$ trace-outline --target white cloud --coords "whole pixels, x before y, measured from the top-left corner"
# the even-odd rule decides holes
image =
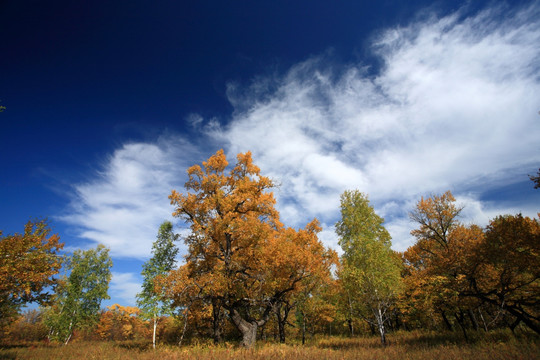
[[[303,227],[312,217],[318,217],[325,226],[321,237],[327,245],[337,248],[337,240],[332,227],[339,217],[339,195],[346,189],[358,189],[368,194],[377,211],[385,218],[396,249],[403,250],[413,242],[409,233],[413,226],[406,215],[421,196],[452,190],[466,205],[465,218],[484,223],[495,215],[518,210],[534,215],[533,199],[520,206],[481,201],[481,192],[514,182],[517,177],[537,168],[540,161],[540,120],[538,116],[540,87],[540,8],[535,2],[530,8],[517,11],[510,9],[489,9],[468,17],[461,12],[440,18],[432,17],[380,32],[373,42],[373,50],[384,64],[373,76],[363,64],[333,65],[326,56],[314,57],[294,66],[284,76],[257,78],[249,88],[231,84],[228,89],[229,100],[235,109],[227,125],[214,118],[206,120],[196,114],[189,115],[190,123],[210,140],[225,147],[231,159],[239,152],[252,151],[256,164],[280,185],[275,191],[283,222],[290,226]],[[81,237],[110,246],[113,256],[147,257],[159,223],[171,215],[167,198],[172,188],[182,189],[185,168],[201,161],[202,146],[161,138],[156,144],[128,144],[115,152],[98,179],[76,187],[73,212],[66,220],[80,227]]]
[[[182,140],[161,139],[154,144],[146,143],[135,143],[127,144],[114,152],[97,178],[87,183],[76,185],[69,213],[61,218],[65,221],[77,227],[79,237],[88,240],[92,243],[101,243],[110,248],[112,257],[130,257],[144,259],[149,257],[152,244],[156,237],[159,226],[164,220],[172,220],[171,214],[173,209],[168,200],[168,196],[174,188],[181,189],[186,178],[185,173],[187,167],[192,165],[191,161],[200,157],[199,153],[194,145]]]
[[[408,26],[381,31],[374,44],[374,50],[384,64],[377,76],[369,76],[361,63],[341,69],[329,65],[325,57],[312,58],[295,66],[282,78],[256,80],[248,91],[240,91],[236,85],[230,103],[237,105],[232,121],[220,131],[220,138],[228,140],[230,154],[251,150],[258,166],[281,184],[277,195],[283,221],[299,226],[315,216],[328,223],[333,223],[338,215],[339,195],[343,190],[355,188],[368,193],[377,210],[384,210],[388,204],[411,205],[422,195],[451,189],[458,194],[481,184],[488,190],[491,183],[481,183],[489,177],[491,181],[514,176],[527,168],[534,169],[540,160],[539,144],[540,126],[538,115],[540,84],[540,26],[538,5],[534,4],[531,8],[516,12],[509,9],[489,9],[468,18],[461,12],[440,18],[431,17]],[[392,215],[387,223],[397,248],[403,249],[412,243],[408,233],[412,227],[406,215],[411,206]],[[484,209],[472,218],[483,220],[507,210],[493,203],[489,212],[477,201],[469,200],[474,209]],[[275,88],[271,93],[262,89]]]
[[[110,284],[110,294],[112,298],[118,301],[118,299],[122,300],[122,305],[127,306],[135,306],[136,302],[136,296],[141,290],[141,282],[137,279],[137,275],[131,272],[126,273],[112,272],[112,278]]]

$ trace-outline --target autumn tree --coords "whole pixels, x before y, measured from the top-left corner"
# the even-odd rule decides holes
[[[421,199],[410,214],[410,218],[420,226],[411,232],[417,239],[415,244],[405,252],[406,267],[408,271],[408,276],[404,282],[408,284],[411,295],[410,299],[421,300],[425,305],[428,298],[436,314],[440,315],[446,327],[451,330],[453,325],[448,316],[452,316],[459,325],[467,339],[464,315],[480,305],[472,301],[467,301],[461,297],[463,289],[463,272],[469,264],[469,256],[474,252],[477,245],[483,238],[483,230],[476,225],[466,226],[459,221],[459,216],[463,208],[457,205],[454,196],[448,191],[443,194]]]
[[[416,284],[424,283],[441,314],[448,327],[451,325],[445,315],[445,310],[450,310],[466,336],[463,313],[467,311],[474,327],[479,327],[471,309],[486,305],[498,308],[511,315],[536,332],[540,332],[540,299],[538,295],[540,288],[540,226],[539,221],[518,215],[500,216],[491,221],[487,228],[483,229],[475,225],[465,226],[458,221],[457,217],[461,209],[455,205],[455,198],[448,192],[440,196],[434,196],[419,202],[411,217],[419,223],[420,227],[411,233],[417,237],[417,242],[405,254],[407,266],[414,271],[409,274]]]
[[[3,336],[9,339],[9,343],[26,342],[32,342],[43,341],[47,339],[47,328],[42,320],[42,312],[37,309],[26,309],[19,314],[15,321],[11,322],[8,327],[4,329],[3,334],[0,331],[0,342]]]
[[[182,342],[188,329],[188,323],[196,324],[207,323],[207,327],[211,329],[215,345],[221,341],[221,316],[222,308],[219,306],[212,306],[212,300],[216,305],[216,298],[208,295],[203,292],[204,287],[196,283],[195,279],[190,277],[191,272],[187,264],[183,264],[178,269],[171,271],[165,276],[160,276],[156,277],[156,290],[163,294],[164,298],[170,301],[171,308],[178,309],[180,314],[183,318],[183,328],[179,343]],[[208,320],[209,313],[212,313],[212,320]],[[208,311],[209,307],[212,310]]]
[[[51,338],[62,341],[66,345],[71,338],[74,330],[95,325],[99,319],[101,301],[108,298],[108,287],[112,276],[111,273],[112,261],[109,255],[109,250],[102,245],[98,245],[97,249],[91,249],[84,251],[76,250],[71,257],[68,264],[69,276],[65,277],[57,288],[56,297],[53,305],[46,310],[46,322],[51,329]]]
[[[336,322],[338,311],[338,307],[336,303],[337,293],[340,289],[336,285],[336,280],[332,278],[328,278],[314,284],[309,287],[305,287],[295,295],[296,304],[295,309],[296,324],[299,329],[301,334],[302,344],[305,344],[306,338],[306,334],[309,333],[313,336],[316,333],[332,333],[326,329],[331,329],[332,325]]]
[[[356,190],[344,192],[341,197],[341,219],[336,225],[336,231],[339,237],[339,243],[344,252],[342,259],[343,267],[340,274],[345,290],[353,298],[357,300],[360,307],[357,311],[367,320],[375,324],[378,328],[382,344],[386,345],[386,332],[385,323],[387,319],[386,312],[398,294],[401,286],[400,263],[391,248],[391,237],[383,225],[384,219],[377,215],[365,194]]]
[[[46,221],[29,221],[25,226],[24,233],[4,236],[0,230],[0,286],[0,326],[7,324],[8,320],[17,313],[21,306],[29,302],[36,302],[45,305],[51,296],[46,290],[56,284],[55,275],[59,272],[62,262],[62,256],[57,252],[63,248],[63,243],[60,243],[58,235],[52,235]]]
[[[176,263],[176,257],[178,253],[178,249],[175,244],[178,236],[173,231],[173,226],[171,222],[165,221],[160,226],[157,238],[152,247],[152,256],[143,266],[142,274],[144,279],[141,293],[137,294],[137,303],[141,311],[142,317],[153,319],[153,332],[152,341],[154,350],[156,345],[156,332],[159,318],[164,315],[170,313],[171,307],[170,300],[165,298],[162,294],[156,291],[155,284],[156,277],[164,275],[173,269]]]
[[[453,229],[459,225],[458,218],[463,208],[456,205],[454,196],[449,191],[439,196],[435,195],[426,199],[422,198],[417,204],[415,209],[409,215],[412,220],[420,225],[420,229],[411,230],[411,234],[416,237],[417,243],[422,250],[429,254],[436,256],[435,249],[442,249],[447,250],[449,245],[449,236]]]
[[[290,292],[295,290],[302,280],[329,271],[328,253],[317,237],[320,228],[317,220],[310,222],[305,229],[297,230],[285,227],[281,224],[271,189],[274,185],[269,178],[261,175],[258,167],[253,164],[250,152],[238,155],[236,165],[226,174],[228,163],[221,149],[200,166],[196,165],[188,169],[189,180],[186,184],[186,195],[173,190],[170,196],[171,202],[176,208],[174,215],[182,218],[190,224],[191,234],[185,240],[188,247],[185,270],[191,284],[197,287],[198,296],[227,311],[230,319],[242,334],[244,346],[249,347],[254,344],[258,328],[267,322],[275,306]],[[178,284],[180,292],[187,287],[183,284]]]
[[[114,304],[107,307],[107,311],[102,311],[99,322],[96,327],[95,331],[99,337],[104,340],[131,340],[137,338],[141,338],[145,336],[150,332],[147,329],[147,322],[144,322],[139,316],[140,312],[138,308],[127,306],[122,306],[118,304]]]
[[[492,305],[502,308],[537,333],[540,334],[540,223],[538,219],[533,219],[520,215],[511,215],[499,216],[492,220],[485,230],[485,236],[468,255],[468,266],[462,268],[462,276],[466,287],[462,291],[463,297],[473,297]]]
[[[285,343],[286,339],[286,328],[295,326],[291,320],[292,315],[296,314],[297,319],[296,323],[301,325],[302,337],[305,341],[305,328],[307,323],[312,325],[316,323],[323,323],[323,319],[327,320],[331,317],[326,315],[335,312],[334,305],[330,300],[328,294],[335,288],[334,284],[334,280],[329,272],[322,272],[314,276],[307,277],[298,284],[295,289],[286,294],[275,306],[274,310],[276,315],[276,323],[278,330],[278,336],[280,343]],[[338,265],[338,256],[333,250],[327,250],[326,260],[329,265]],[[300,308],[299,311],[294,311]],[[333,315],[331,320],[333,321]]]

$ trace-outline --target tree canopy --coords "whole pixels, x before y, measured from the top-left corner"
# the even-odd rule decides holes
[[[112,275],[110,269],[112,265],[112,261],[109,255],[109,250],[102,245],[98,245],[97,248],[84,251],[76,250],[71,257],[68,264],[69,275],[63,279],[57,290],[56,297],[54,304],[46,310],[47,314],[47,322],[52,330],[50,337],[68,343],[75,329],[91,326],[97,323],[102,300],[109,299],[108,288]]]
[[[185,219],[190,225],[191,233],[185,240],[188,247],[185,266],[169,278],[173,295],[186,293],[187,286],[196,289],[196,296],[212,304],[214,308],[222,307],[228,311],[230,319],[242,334],[244,347],[253,345],[258,328],[266,323],[274,308],[287,294],[299,288],[305,279],[324,275],[329,272],[332,257],[316,236],[321,229],[317,220],[310,222],[304,229],[298,230],[284,227],[274,206],[275,200],[271,191],[274,182],[260,174],[260,169],[253,164],[251,153],[238,154],[236,165],[226,174],[228,164],[224,152],[220,150],[200,166],[196,165],[188,169],[189,180],[186,184],[186,195],[173,191],[169,199],[176,209],[174,215]]]
[[[158,318],[166,314],[171,314],[171,303],[170,299],[166,299],[161,292],[156,291],[155,281],[157,277],[165,275],[174,268],[176,261],[176,257],[178,253],[178,249],[175,244],[178,236],[173,231],[173,224],[169,221],[165,221],[160,226],[157,238],[152,247],[152,256],[143,266],[142,274],[143,278],[142,291],[137,296],[137,303],[141,311],[142,316],[146,318],[152,318],[154,323],[153,330],[153,346],[155,349]]]
[[[391,249],[391,239],[390,235],[383,225],[384,219],[377,215],[365,194],[356,191],[345,191],[341,197],[341,219],[336,225],[336,231],[339,237],[339,243],[344,252],[342,258],[342,267],[339,274],[344,288],[350,298],[350,305],[352,309],[354,302],[355,311],[368,321],[374,323],[379,330],[382,344],[386,343],[385,321],[387,316],[386,312],[397,297],[401,283],[401,270],[400,261]]]
[[[19,310],[20,306],[30,302],[37,302],[45,305],[50,298],[49,292],[56,283],[54,276],[58,273],[62,265],[62,256],[58,253],[63,247],[58,235],[53,235],[45,220],[39,221],[29,221],[25,226],[23,234],[18,234],[3,236],[0,230],[0,326]]]

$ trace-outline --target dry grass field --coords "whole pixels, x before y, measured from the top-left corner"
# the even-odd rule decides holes
[[[304,346],[295,343],[285,345],[259,342],[255,348],[247,350],[228,343],[218,346],[203,344],[192,344],[184,347],[162,346],[152,351],[150,344],[129,342],[97,342],[75,341],[67,346],[52,344],[20,344],[0,348],[0,359],[138,359],[142,360],[153,359],[165,360],[172,359],[243,359],[247,360],[280,359],[298,360],[303,359],[383,359],[387,360],[418,359],[432,360],[469,359],[473,360],[512,359],[540,359],[540,340],[537,336],[522,334],[515,337],[510,332],[499,332],[487,334],[473,334],[467,343],[455,333],[442,334],[419,332],[406,332],[389,335],[390,345],[385,348],[381,347],[378,338],[348,338],[330,337],[313,339]]]

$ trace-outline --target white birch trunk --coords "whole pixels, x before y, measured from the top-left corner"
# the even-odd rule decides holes
[[[156,347],[156,337],[157,321],[157,316],[158,315],[154,314],[153,335],[153,349],[157,348]]]
[[[383,346],[386,346],[386,344],[385,329],[384,324],[383,313],[382,313],[380,305],[379,304],[377,311],[378,311],[377,315],[377,319],[379,331],[380,332],[381,342]]]

